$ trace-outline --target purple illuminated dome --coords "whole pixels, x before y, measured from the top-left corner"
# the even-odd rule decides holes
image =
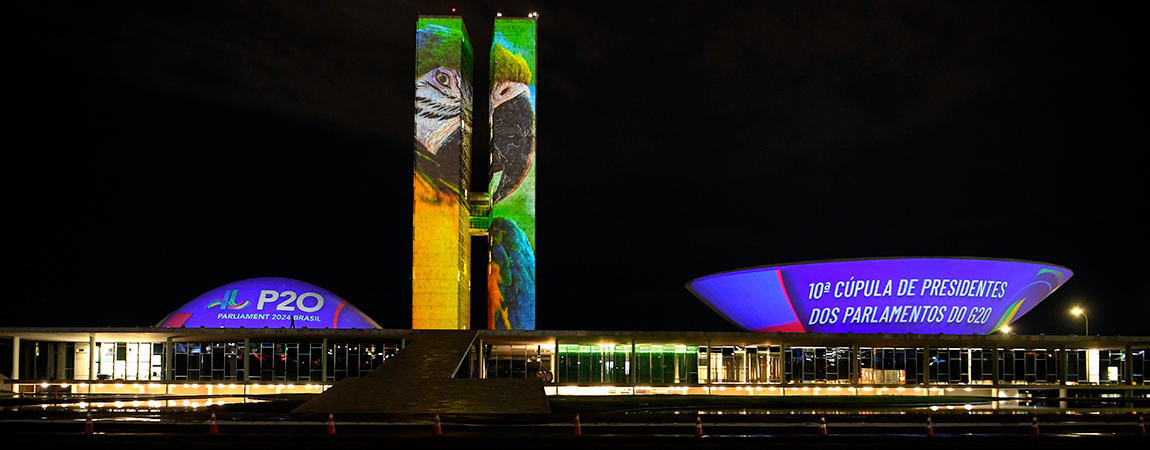
[[[718,313],[747,331],[845,333],[988,334],[1010,324],[1031,310],[1073,275],[1069,269],[1047,263],[997,259],[916,257],[901,258],[804,262],[744,269],[710,275],[692,280],[685,286]]]
[[[326,290],[314,285],[293,279],[267,277],[242,280],[216,288],[185,304],[159,323],[157,327],[265,328],[336,328],[340,329],[367,328],[381,328],[376,322],[345,300]]]

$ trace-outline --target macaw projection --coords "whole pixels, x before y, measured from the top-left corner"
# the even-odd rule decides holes
[[[420,17],[417,22],[416,53],[413,205],[412,327],[416,329],[467,329],[470,321],[469,261],[470,257],[470,222],[466,194],[469,189],[472,125],[472,48],[461,18],[455,17]]]
[[[417,20],[415,91],[415,146],[413,220],[413,329],[468,329],[470,322],[470,216],[468,205],[472,126],[472,47],[461,17],[455,16],[422,16]],[[489,243],[486,322],[489,329],[530,330],[535,329],[535,20],[530,18],[500,18],[495,21],[490,63],[489,108],[491,225],[487,232]]]
[[[536,20],[511,18],[495,20],[492,49],[490,55],[490,95],[489,122],[491,126],[490,192],[492,201],[492,223],[488,234],[490,254],[488,272],[488,329],[535,330],[535,94]]]

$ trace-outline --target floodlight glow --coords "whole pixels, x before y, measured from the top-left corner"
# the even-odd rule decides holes
[[[1047,263],[1011,260],[960,258],[892,258],[888,259],[822,261],[750,268],[696,278],[686,285],[690,291],[731,322],[749,331],[778,332],[966,334],[985,334],[1002,329],[1032,309],[1073,275],[1069,269]]]

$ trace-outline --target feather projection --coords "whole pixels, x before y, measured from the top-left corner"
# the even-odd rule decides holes
[[[535,114],[529,84],[532,80],[530,68],[523,57],[512,53],[497,42],[492,49],[491,71],[492,87],[489,112],[491,128],[491,156],[490,175],[493,180],[496,173],[501,173],[498,183],[491,192],[493,205],[509,196],[520,186],[532,167],[535,155]]]

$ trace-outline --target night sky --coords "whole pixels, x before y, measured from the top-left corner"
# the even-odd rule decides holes
[[[21,3],[8,9],[6,156],[3,167],[5,291],[0,326],[151,326],[190,299],[223,284],[252,277],[281,276],[310,282],[342,296],[387,328],[410,328],[412,118],[414,31],[417,14],[448,14],[454,5],[464,17],[477,54],[474,85],[485,86],[493,16],[538,14],[538,329],[737,331],[683,287],[692,278],[737,268],[811,260],[901,256],[971,256],[1042,261],[1069,267],[1076,275],[1015,326],[1023,334],[1082,334],[1082,321],[1066,312],[1077,304],[1088,309],[1091,333],[1146,336],[1149,298],[1145,168],[1146,80],[1137,66],[1145,53],[1141,16],[1119,4],[1049,5],[1045,2],[668,2],[652,7],[589,2],[275,2],[234,1],[122,5]],[[476,148],[486,146],[486,114],[477,115]],[[486,111],[486,97],[477,94],[475,111]]]

